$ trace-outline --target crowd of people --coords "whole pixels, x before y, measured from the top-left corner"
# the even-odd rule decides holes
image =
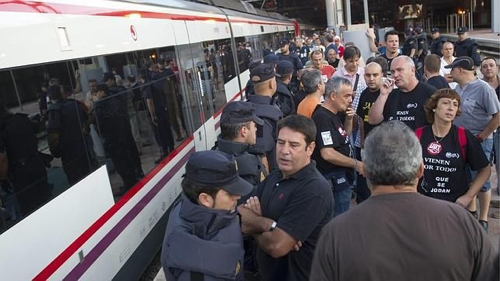
[[[499,255],[488,236],[488,210],[491,198],[491,166],[494,160],[498,172],[500,109],[498,63],[490,56],[478,61],[477,43],[468,37],[466,26],[458,29],[459,41],[454,44],[442,39],[437,28],[432,29],[431,45],[421,27],[404,30],[405,42],[400,51],[398,31],[386,32],[383,47],[372,32],[366,33],[375,46],[373,56],[362,61],[360,49],[348,41],[344,45],[334,32],[280,41],[280,51],[265,54],[263,62],[249,62],[250,80],[247,86],[247,100],[227,103],[221,114],[221,133],[213,150],[196,152],[189,158],[182,184],[183,195],[171,212],[162,250],[162,266],[168,280],[499,280]],[[358,206],[350,210],[354,197]]]

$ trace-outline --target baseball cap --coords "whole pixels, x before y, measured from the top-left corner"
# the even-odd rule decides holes
[[[422,26],[416,26],[414,30],[415,30],[416,33],[421,33],[423,30]]]
[[[281,60],[283,61],[279,61],[276,67],[276,73],[280,75],[279,76],[292,74],[294,70],[293,65],[290,61],[286,60]]]
[[[113,79],[113,80],[115,79],[115,75],[111,72],[105,72],[103,75],[102,83],[103,81],[104,83],[108,81],[109,79]]]
[[[436,33],[440,32],[440,29],[436,27],[435,26],[432,30],[432,33]]]
[[[235,101],[227,104],[224,108],[222,112],[220,120],[221,124],[231,124],[244,123],[249,121],[253,121],[259,125],[263,125],[264,121],[255,114],[255,107],[253,103],[241,101]]]
[[[267,64],[267,63],[272,64],[277,64],[279,61],[279,57],[275,54],[269,54],[264,57],[264,63]]]
[[[254,82],[262,82],[270,79],[274,77],[280,77],[280,75],[276,74],[274,70],[274,68],[272,64],[266,64],[266,63],[259,66],[258,66],[251,71],[251,81]]]
[[[248,67],[250,71],[256,67],[262,64],[263,63],[259,60],[254,60],[250,62],[248,66]]]
[[[280,46],[285,46],[283,45],[289,44],[289,40],[287,39],[282,39],[280,42]]]
[[[457,31],[457,34],[463,34],[469,31],[468,27],[464,26],[460,27],[459,27]]]
[[[459,67],[466,70],[473,71],[475,70],[474,63],[473,59],[467,56],[462,56],[455,59],[452,64],[450,64],[444,67],[448,69],[451,68]]]
[[[405,36],[406,34],[407,36],[412,34],[412,29],[410,28],[406,28],[404,32]]]
[[[253,186],[238,175],[238,168],[234,156],[225,153],[217,150],[208,150],[193,153],[190,157],[186,165],[186,171],[184,176],[198,184],[209,187],[219,187],[231,194],[240,196],[244,196],[248,194],[253,190]]]

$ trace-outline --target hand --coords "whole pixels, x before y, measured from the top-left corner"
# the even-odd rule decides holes
[[[298,241],[293,247],[293,251],[299,251],[299,250],[302,246],[302,242],[300,241]]]
[[[373,40],[376,38],[376,37],[373,30],[371,29],[367,29],[365,35],[366,33],[366,36]]]
[[[352,106],[353,105],[349,105],[346,110],[346,118],[349,119],[353,119],[353,118],[355,114],[355,112]]]
[[[260,201],[259,201],[258,197],[254,196],[252,197],[251,197],[247,200],[245,205],[244,206],[249,209],[256,213],[257,215],[262,216],[261,211]]]
[[[156,126],[158,126],[158,117],[156,116],[154,116],[150,119],[152,119],[152,123]]]
[[[250,226],[248,222],[248,219],[251,217],[256,215],[253,211],[243,205],[243,204],[239,206],[238,205],[237,209],[241,219],[241,229],[242,233],[247,234],[253,234],[254,232],[252,228]]]
[[[476,139],[481,143],[483,142],[485,138],[482,137],[481,134],[477,134],[479,135],[476,135]]]
[[[357,161],[356,167],[356,171],[363,176],[365,176],[364,167],[364,163],[360,161]]]
[[[445,78],[448,83],[454,82],[451,74],[448,74],[444,75]]]
[[[468,196],[467,194],[464,195],[459,197],[455,202],[457,204],[462,207],[466,208],[469,205],[473,198],[472,196]]]
[[[76,70],[75,71],[75,78],[77,81],[80,77],[80,73],[78,69]]]
[[[389,94],[392,90],[394,86],[394,80],[390,78],[386,78],[382,85],[380,89],[381,93],[381,95],[389,95]]]

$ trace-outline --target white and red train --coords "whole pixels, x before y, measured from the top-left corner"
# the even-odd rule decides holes
[[[278,38],[289,38],[299,33],[300,24],[277,14],[252,14],[184,1],[100,1],[96,0],[78,1],[60,0],[38,1],[0,0],[0,96],[3,102],[28,107],[31,95],[38,90],[37,77],[65,76],[66,83],[74,84],[73,70],[78,69],[85,93],[87,80],[110,70],[111,66],[121,66],[118,72],[136,73],[144,59],[154,59],[165,54],[175,61],[179,81],[178,89],[185,102],[182,109],[187,135],[165,159],[150,170],[145,177],[115,203],[110,178],[104,165],[63,192],[32,214],[0,235],[0,280],[77,280],[133,280],[139,277],[160,248],[170,206],[181,192],[180,183],[186,161],[192,152],[211,148],[216,139],[220,112],[224,104],[232,100],[240,99],[249,76],[248,70],[240,71],[234,62],[234,75],[220,73],[224,81],[216,107],[207,108],[202,78],[196,79],[197,64],[203,60],[203,50],[223,45],[235,54],[238,42],[248,42],[254,58],[261,59],[263,47],[276,48]]]

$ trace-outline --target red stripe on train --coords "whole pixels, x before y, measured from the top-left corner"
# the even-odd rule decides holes
[[[149,181],[176,156],[190,143],[195,139],[191,136],[164,159],[164,160],[142,179],[117,202],[102,216],[71,244],[32,280],[46,280],[56,271],[75,253],[114,215],[138,192],[143,188],[145,184]]]

